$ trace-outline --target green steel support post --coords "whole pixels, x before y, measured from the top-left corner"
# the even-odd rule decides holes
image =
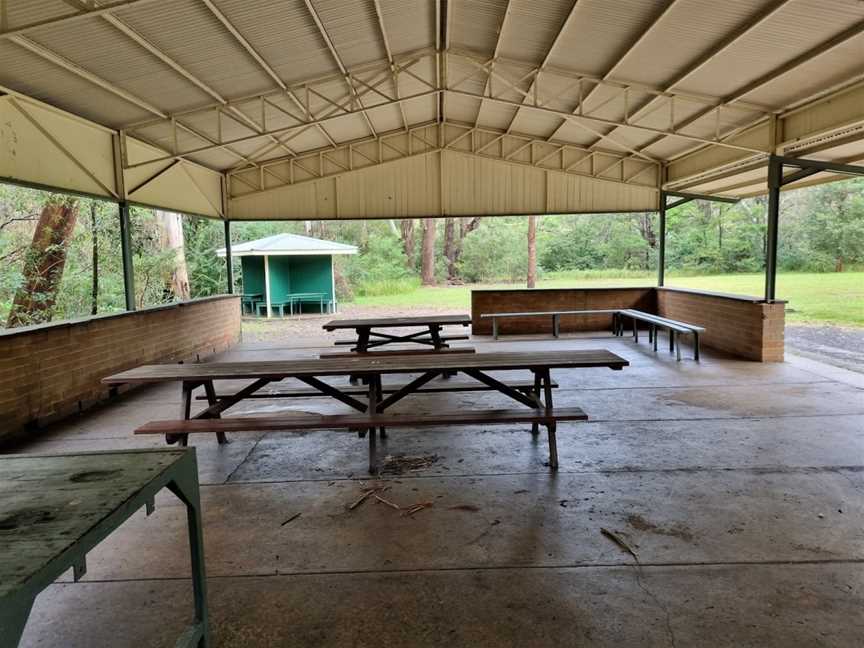
[[[658,287],[664,286],[665,278],[665,262],[666,240],[666,226],[667,196],[665,191],[660,191],[660,197],[659,220],[659,240],[658,263]]]
[[[130,209],[128,202],[122,200],[119,205],[121,249],[126,307],[127,312],[136,310],[135,303],[135,298],[134,275],[131,240]]]
[[[765,301],[772,302],[776,297],[776,284],[779,214],[780,190],[782,183],[782,172],[783,166],[781,160],[775,156],[770,156],[768,172],[768,202],[767,225],[765,275]]]
[[[234,294],[234,281],[233,266],[231,242],[230,225],[230,220],[224,220],[224,231],[226,255],[227,281],[227,289],[228,294]]]

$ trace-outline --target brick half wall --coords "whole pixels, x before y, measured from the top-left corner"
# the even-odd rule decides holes
[[[655,313],[656,305],[655,289],[651,287],[609,288],[520,289],[472,290],[472,333],[479,335],[492,335],[492,322],[490,318],[481,318],[482,314],[517,312],[536,312],[562,310],[595,310],[631,308]],[[500,334],[551,334],[551,317],[500,318],[498,325]],[[602,315],[562,316],[560,322],[561,332],[569,332],[611,329],[612,316]]]
[[[784,356],[785,302],[767,303],[761,299],[675,288],[657,288],[657,315],[706,327],[702,345],[742,357],[763,362],[783,362]]]
[[[227,349],[239,341],[241,320],[239,297],[226,295],[183,302],[141,310],[2,331],[0,337],[3,351],[0,361],[0,445],[25,436],[40,426],[83,410],[111,396],[113,392],[99,382],[105,376],[143,364],[185,360],[195,361]]]

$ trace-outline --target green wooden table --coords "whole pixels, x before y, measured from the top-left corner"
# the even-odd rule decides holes
[[[196,456],[193,448],[184,449],[132,450],[53,455],[0,455],[0,648],[13,648],[18,645],[36,596],[71,567],[76,581],[86,573],[86,554],[143,506],[149,515],[153,510],[156,494],[166,486],[186,505],[195,609],[193,622],[177,641],[176,647],[205,648],[209,646],[204,559]],[[97,610],[93,617],[102,618]]]

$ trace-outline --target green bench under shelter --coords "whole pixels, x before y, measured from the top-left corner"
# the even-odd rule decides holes
[[[269,317],[277,314],[281,316],[299,314],[304,312],[317,313],[335,312],[337,307],[333,261],[335,255],[357,254],[357,247],[349,245],[298,235],[285,233],[232,245],[231,256],[240,258],[242,282],[242,305],[244,313]],[[224,257],[226,253],[224,248],[217,251],[218,256]]]

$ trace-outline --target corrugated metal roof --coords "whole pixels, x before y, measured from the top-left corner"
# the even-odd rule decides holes
[[[323,255],[349,255],[358,253],[358,247],[331,241],[287,233],[283,233],[244,243],[232,244],[232,256],[300,256]],[[226,248],[217,249],[217,256],[225,257]]]
[[[110,2],[91,3],[93,15],[85,15],[63,0],[5,0],[7,34],[0,33],[0,85],[113,128],[126,129],[172,152],[176,140],[179,152],[219,170],[358,141],[437,120],[641,156],[665,163],[702,145],[733,147],[734,143],[712,140],[797,105],[817,93],[864,77],[864,1],[847,0],[439,0],[125,0],[113,10]],[[302,119],[325,119],[318,127],[284,131]],[[109,21],[108,12],[146,43]],[[731,101],[717,116],[711,106]],[[220,122],[215,108],[227,102]],[[268,96],[262,119],[260,94]]]

